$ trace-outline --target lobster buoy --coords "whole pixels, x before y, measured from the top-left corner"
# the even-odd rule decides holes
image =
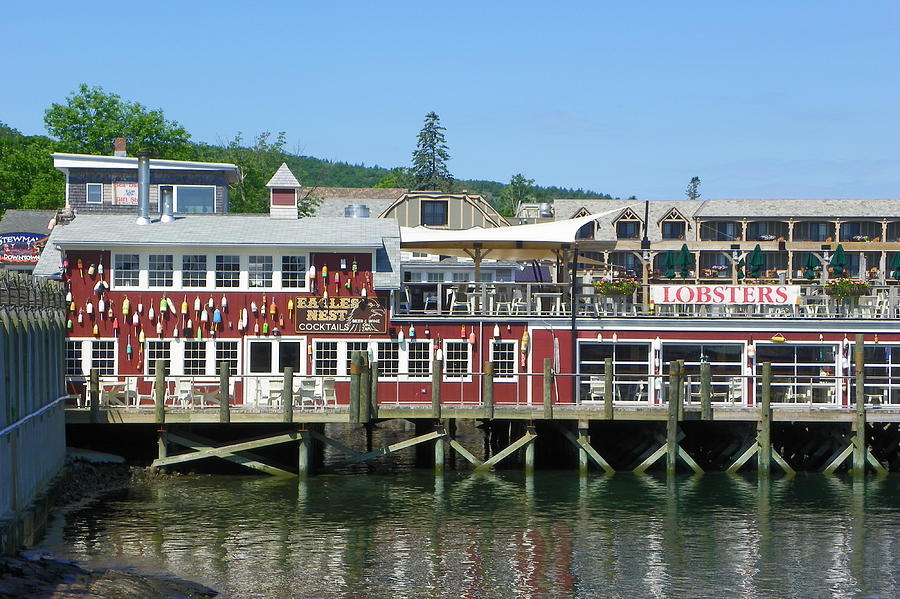
[[[123,316],[127,316],[129,313],[131,308],[131,304],[130,301],[126,295],[122,303],[122,307],[121,309]]]
[[[199,312],[201,308],[201,304],[200,301],[199,296],[196,296],[194,302],[193,308],[195,312]]]

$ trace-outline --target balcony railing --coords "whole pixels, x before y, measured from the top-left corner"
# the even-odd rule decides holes
[[[800,285],[801,291],[796,302],[781,304],[676,303],[654,304],[650,302],[648,286],[641,286],[634,293],[626,295],[601,295],[594,287],[579,285],[576,289],[574,303],[577,318],[627,317],[646,318],[694,317],[699,318],[763,318],[808,319],[838,318],[855,319],[900,319],[900,285],[872,286],[868,294],[846,298],[826,295],[819,284]],[[492,282],[487,283],[406,283],[394,298],[393,317],[469,317],[484,316],[518,318],[572,318],[572,290],[568,283],[518,283]],[[660,284],[681,284],[681,279]]]

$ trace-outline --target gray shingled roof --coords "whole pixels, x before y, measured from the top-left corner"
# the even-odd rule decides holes
[[[753,218],[767,217],[826,218],[900,218],[900,199],[712,199],[704,202],[697,213],[697,217],[706,219],[719,217],[736,218],[748,217]]]
[[[283,163],[265,186],[269,188],[290,188],[297,189],[302,187],[300,183],[285,162]]]
[[[2,220],[0,220],[0,234],[13,233],[28,233],[49,235],[50,231],[48,228],[49,221],[56,216],[56,210],[23,210],[11,209],[3,213]]]
[[[616,240],[616,232],[613,224],[626,209],[630,208],[639,219],[643,220],[644,216],[645,202],[637,200],[594,199],[590,200],[580,199],[558,199],[553,202],[555,214],[555,220],[566,220],[574,217],[581,208],[585,208],[587,214],[603,213],[611,210],[615,210],[606,217],[599,219],[600,225],[596,233],[595,240]],[[693,219],[698,209],[703,205],[702,201],[681,200],[683,201],[649,201],[648,228],[648,238],[653,241],[661,240],[661,231],[657,223],[668,215],[673,209],[677,209],[687,221],[689,227],[693,226]]]
[[[399,288],[399,227],[396,221],[379,219],[311,218],[292,220],[271,219],[268,215],[239,215],[217,214],[183,216],[168,224],[156,221],[144,226],[135,225],[135,215],[79,215],[71,224],[55,228],[47,245],[48,248],[98,247],[103,248],[144,246],[213,247],[286,247],[311,249],[364,249],[376,251],[376,269],[374,283],[377,288]],[[59,254],[54,259],[49,256],[46,264],[43,256],[36,269],[38,276],[51,276],[59,270]]]

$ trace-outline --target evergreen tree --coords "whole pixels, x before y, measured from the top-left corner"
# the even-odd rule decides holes
[[[686,197],[690,200],[695,200],[700,199],[701,195],[699,191],[700,183],[700,178],[694,175],[691,179],[685,191]]]
[[[412,166],[413,174],[413,190],[435,190],[450,191],[453,181],[452,176],[447,168],[446,163],[450,158],[444,135],[445,128],[440,125],[440,117],[433,111],[426,115],[424,125],[418,136],[417,148],[413,154]]]

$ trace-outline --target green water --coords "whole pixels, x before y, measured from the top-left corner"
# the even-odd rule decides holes
[[[211,476],[170,478],[112,497],[70,514],[48,549],[99,565],[131,565],[143,570],[164,571],[210,585],[228,597],[421,598],[601,597],[606,598],[755,598],[900,597],[900,475],[861,480],[813,475],[767,481],[719,474],[696,477],[597,475],[580,480],[575,472],[538,472],[532,479],[516,473],[481,476],[452,473],[440,479],[422,471],[395,475],[316,476],[303,483],[262,478]]]

